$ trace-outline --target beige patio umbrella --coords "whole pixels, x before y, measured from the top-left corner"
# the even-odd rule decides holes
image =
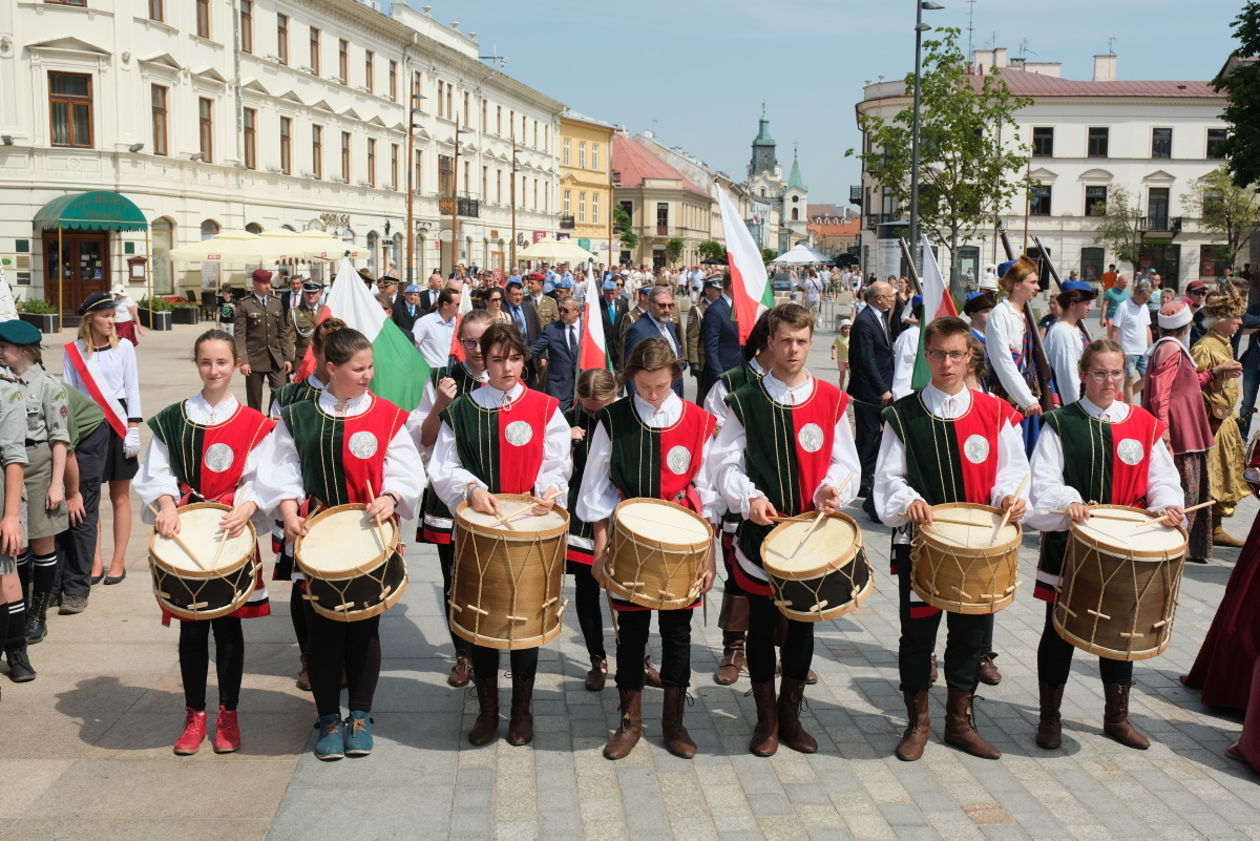
[[[541,260],[556,263],[580,264],[595,260],[595,255],[579,246],[572,240],[542,239],[522,250],[517,252],[518,259],[535,260]]]
[[[228,230],[223,231],[211,238],[173,249],[168,253],[172,260],[197,263],[204,262],[217,262],[235,265],[259,264],[273,258],[268,255],[268,244],[262,241],[258,235],[242,230]]]

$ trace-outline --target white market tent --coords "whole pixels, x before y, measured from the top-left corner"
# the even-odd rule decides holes
[[[801,243],[770,261],[772,263],[791,265],[798,265],[814,263],[824,263],[829,262],[828,258],[816,252],[803,243]]]

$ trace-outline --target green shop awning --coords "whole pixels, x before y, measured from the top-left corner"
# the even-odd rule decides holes
[[[134,203],[122,195],[111,191],[92,191],[83,193],[63,195],[51,201],[36,214],[33,221],[36,230],[76,229],[85,230],[115,230],[122,231],[145,230],[148,226],[144,214]]]

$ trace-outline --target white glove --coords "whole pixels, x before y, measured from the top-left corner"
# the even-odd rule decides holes
[[[139,431],[139,427],[129,427],[124,440],[123,449],[125,458],[133,458],[137,456],[140,448]]]

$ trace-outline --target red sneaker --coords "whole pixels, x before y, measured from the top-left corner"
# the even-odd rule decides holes
[[[216,730],[213,742],[213,748],[216,753],[230,753],[239,750],[241,739],[236,710],[228,710],[220,705],[216,718],[215,726]]]
[[[205,739],[207,727],[207,718],[205,710],[196,711],[189,707],[186,710],[186,720],[183,732],[174,745],[173,750],[176,755],[184,756],[195,754],[199,749],[201,742]]]

